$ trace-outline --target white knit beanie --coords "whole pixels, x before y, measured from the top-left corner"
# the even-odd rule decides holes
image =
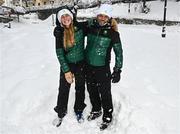
[[[98,10],[96,15],[103,14],[109,16],[107,17],[112,17],[112,9],[111,5],[107,4],[101,4],[100,8]]]
[[[63,9],[59,11],[57,15],[59,21],[61,24],[61,16],[67,14],[72,18],[73,21],[73,14],[67,9]]]

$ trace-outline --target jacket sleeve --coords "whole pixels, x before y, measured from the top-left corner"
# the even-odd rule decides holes
[[[54,32],[55,39],[56,49],[56,54],[58,59],[61,66],[61,70],[65,73],[69,71],[70,69],[66,60],[64,47],[63,46],[63,30],[59,27],[55,27]]]
[[[83,21],[85,22],[80,22],[80,26],[81,25],[85,36],[87,36],[88,30],[88,21]]]
[[[87,36],[88,26],[88,21],[84,21],[80,22],[76,21],[75,24],[76,25],[83,30],[84,36]]]
[[[120,38],[120,36],[118,32],[113,32],[115,33],[113,37],[114,37],[113,40],[113,48],[115,55],[115,65],[114,69],[118,70],[122,70],[121,69],[123,65],[123,53],[122,44]]]

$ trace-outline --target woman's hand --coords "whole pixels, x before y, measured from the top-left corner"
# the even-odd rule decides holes
[[[66,72],[68,73],[65,73],[65,77],[66,81],[70,84],[74,83],[73,82],[74,75],[70,72]]]

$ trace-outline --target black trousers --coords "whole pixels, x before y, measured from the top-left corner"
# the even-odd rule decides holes
[[[111,75],[110,68],[109,66],[97,67],[92,66],[88,65],[86,65],[86,76],[87,82],[86,80],[87,85],[87,89],[89,93],[90,101],[92,105],[92,112],[101,110],[102,107],[104,112],[103,116],[111,116],[112,118],[113,106],[112,102],[111,87]]]
[[[73,64],[69,64],[70,69],[73,74],[74,74],[75,78],[75,99],[74,108],[74,112],[82,112],[86,106],[85,102],[84,104],[85,96],[85,79],[84,66],[84,62],[78,62],[80,63]],[[71,84],[70,84],[66,81],[64,73],[63,73],[61,69],[60,77],[59,94],[58,93],[57,106],[53,109],[58,113],[58,117],[62,118],[66,115],[67,111],[68,103],[69,93]]]

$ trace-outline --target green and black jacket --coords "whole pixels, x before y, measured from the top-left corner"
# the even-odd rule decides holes
[[[74,21],[75,40],[75,44],[70,48],[66,48],[65,50],[63,43],[64,32],[64,28],[59,24],[55,27],[54,31],[54,35],[56,40],[56,53],[61,66],[61,70],[65,73],[69,71],[70,71],[69,64],[69,63],[73,63],[75,64],[84,60],[85,57],[84,52],[84,40],[85,34],[86,22],[78,22]]]
[[[99,25],[96,19],[93,19],[88,22],[87,41],[87,45],[85,50],[86,60],[87,64],[97,67],[98,66],[109,66],[111,58],[111,51],[113,47],[113,49],[115,53],[115,69],[121,70],[123,63],[123,53],[122,46],[119,33],[117,31],[113,30],[111,26],[111,22],[108,22],[106,25],[102,26]]]

